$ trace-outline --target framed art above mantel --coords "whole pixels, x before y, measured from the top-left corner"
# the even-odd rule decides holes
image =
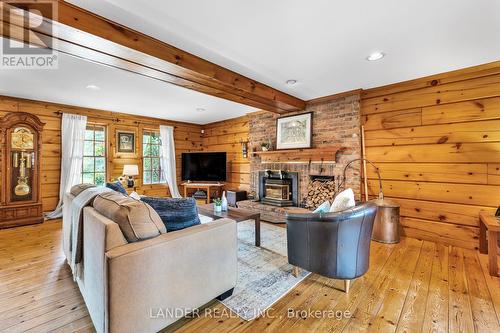
[[[312,112],[305,113],[296,115],[281,117],[277,119],[276,142],[276,150],[287,149],[311,148],[312,142]]]

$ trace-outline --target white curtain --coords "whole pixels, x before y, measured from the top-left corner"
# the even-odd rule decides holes
[[[174,128],[171,126],[160,126],[161,148],[161,153],[160,157],[161,167],[163,174],[165,180],[166,180],[170,190],[171,196],[174,198],[180,198],[181,196],[177,187],[176,174],[175,147],[173,134]]]
[[[73,114],[62,114],[61,135],[62,148],[61,163],[61,173],[60,182],[59,201],[56,209],[52,212],[47,214],[45,218],[53,219],[62,217],[62,210],[64,194],[69,192],[71,187],[82,182],[82,165],[84,149],[84,143],[87,119],[87,117]]]

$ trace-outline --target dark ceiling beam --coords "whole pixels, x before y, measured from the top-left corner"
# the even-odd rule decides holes
[[[305,109],[305,101],[284,93],[186,52],[153,38],[103,18],[60,0],[51,1],[57,8],[58,13],[54,21],[46,19],[43,25],[32,28],[25,27],[21,17],[1,15],[10,23],[32,31],[38,35],[41,40],[53,38],[57,39],[53,49],[84,59],[123,69],[207,94],[277,113],[284,113]],[[3,37],[23,40],[25,35],[19,35],[9,29],[1,29]],[[43,11],[43,7],[33,3],[21,8],[25,10],[36,9]],[[9,6],[2,1],[2,15]],[[57,30],[51,29],[51,24],[57,27]],[[57,31],[57,35],[53,31]]]

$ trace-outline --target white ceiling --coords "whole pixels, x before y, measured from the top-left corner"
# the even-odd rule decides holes
[[[193,123],[203,124],[240,116],[256,111],[254,108],[200,93],[122,70],[79,59],[59,52],[58,70],[48,70],[0,69],[0,95],[5,95],[99,109]],[[85,88],[92,84],[97,86],[101,89],[96,91]],[[203,112],[197,111],[196,108],[205,108]]]
[[[369,88],[493,61],[500,60],[500,1],[490,0],[383,0],[379,1],[345,0],[213,0],[209,1],[191,0],[69,0],[69,2],[169,43],[199,56],[305,100],[359,88]],[[384,51],[388,56],[377,62],[366,62],[365,57],[373,51]],[[297,79],[299,83],[291,87],[284,84],[287,79]]]

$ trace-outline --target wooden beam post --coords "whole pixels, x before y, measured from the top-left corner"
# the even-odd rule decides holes
[[[363,162],[362,160],[363,172],[363,178],[364,187],[365,201],[366,203],[369,199],[368,190],[367,175],[366,160],[363,160],[366,158],[365,139],[365,132],[363,124],[361,127],[361,136],[362,154]]]

